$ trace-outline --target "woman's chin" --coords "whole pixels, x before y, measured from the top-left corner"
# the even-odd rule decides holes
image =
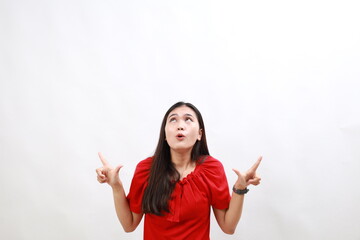
[[[181,146],[177,145],[177,146],[170,147],[171,151],[176,153],[185,154],[189,152],[191,152],[192,148],[192,146]]]

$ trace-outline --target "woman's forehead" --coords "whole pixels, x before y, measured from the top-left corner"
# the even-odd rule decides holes
[[[184,115],[190,115],[196,118],[197,117],[196,114],[190,107],[186,106],[182,106],[178,107],[174,109],[169,113],[169,117],[173,115],[183,116]]]

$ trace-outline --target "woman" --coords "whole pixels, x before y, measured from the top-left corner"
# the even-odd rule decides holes
[[[119,174],[122,165],[115,168],[111,167],[100,152],[99,155],[103,167],[96,169],[97,178],[100,183],[107,183],[112,187],[116,211],[119,221],[126,232],[134,231],[145,213],[144,232],[144,239],[175,239],[208,240],[210,229],[210,206],[212,207],[215,217],[221,229],[228,234],[233,234],[241,216],[244,198],[244,194],[248,191],[247,186],[259,184],[261,179],[257,176],[256,171],[261,161],[262,157],[245,173],[241,173],[237,170],[233,169],[238,178],[233,187],[232,197],[230,195],[226,177],[222,164],[209,154],[206,139],[205,128],[201,114],[196,107],[189,103],[178,102],[167,111],[162,122],[159,140],[154,156],[148,158],[142,161],[137,165],[128,195],[126,196]]]

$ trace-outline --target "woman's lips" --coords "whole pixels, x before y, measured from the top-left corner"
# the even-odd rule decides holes
[[[185,135],[181,134],[178,134],[177,136],[176,134],[176,138],[179,140],[184,140],[185,139]]]

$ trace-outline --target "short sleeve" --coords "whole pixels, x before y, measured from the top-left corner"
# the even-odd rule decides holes
[[[216,159],[212,157],[208,157],[203,164],[206,165],[205,169],[207,180],[210,190],[210,203],[214,208],[219,209],[224,209],[228,208],[231,197],[229,192],[229,188],[224,168],[221,162]]]
[[[135,213],[139,213],[138,214],[142,213],[142,201],[144,192],[147,185],[148,178],[151,165],[152,158],[148,158],[138,163],[136,167],[134,175],[131,184],[129,192],[128,196],[127,194],[127,199],[129,203],[130,210]]]

